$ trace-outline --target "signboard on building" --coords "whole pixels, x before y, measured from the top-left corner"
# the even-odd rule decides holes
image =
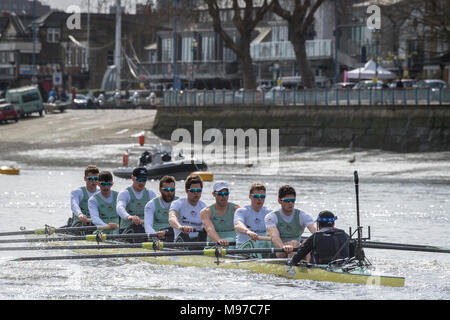
[[[56,86],[62,86],[63,84],[62,72],[54,72],[53,75],[53,85]]]

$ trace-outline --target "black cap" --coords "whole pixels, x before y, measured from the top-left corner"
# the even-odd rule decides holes
[[[148,178],[148,172],[146,168],[142,167],[139,167],[134,169],[132,175],[137,178]]]

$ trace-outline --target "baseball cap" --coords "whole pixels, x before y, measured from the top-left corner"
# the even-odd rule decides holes
[[[134,169],[132,175],[137,178],[148,178],[148,172],[146,168],[142,167],[139,167]]]
[[[217,181],[213,186],[213,191],[219,191],[223,189],[227,189],[230,190],[228,183],[224,181]]]

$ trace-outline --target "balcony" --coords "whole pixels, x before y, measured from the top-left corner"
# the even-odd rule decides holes
[[[295,60],[295,53],[291,42],[284,41],[282,42],[264,42],[251,45],[251,54],[254,61],[290,60]],[[332,40],[328,39],[322,40],[310,40],[306,41],[306,51],[309,59],[317,59],[332,58]]]
[[[197,79],[207,79],[219,77],[227,79],[236,75],[239,71],[239,64],[232,62],[227,62],[211,60],[212,61],[177,62],[177,75],[182,79],[190,80],[193,76]],[[140,67],[145,70],[139,74],[146,75],[146,79],[158,79],[163,78],[168,79],[172,79],[173,75],[173,62],[163,62],[147,63],[149,62],[140,64]]]

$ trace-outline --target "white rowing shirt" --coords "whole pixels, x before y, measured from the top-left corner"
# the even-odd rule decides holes
[[[117,202],[117,213],[122,219],[127,220],[127,219],[130,215],[126,210],[126,208],[131,199],[128,189],[128,188],[119,193],[118,195]],[[140,200],[144,196],[144,192],[148,192],[150,201],[157,196],[155,192],[149,189],[145,188],[141,191],[137,192],[132,186],[131,189],[137,199]]]
[[[145,233],[149,234],[153,234],[158,232],[153,228],[154,222],[154,216],[156,209],[154,201],[150,200],[146,205],[144,209],[144,225]],[[166,202],[159,197],[158,199],[159,203],[162,208],[170,208],[170,206],[172,202]]]
[[[202,222],[200,214],[200,211],[207,206],[203,201],[199,200],[196,206],[192,206],[185,197],[172,202],[170,207],[170,211],[175,210],[178,214],[178,219],[180,224],[184,226],[190,226],[197,230],[202,230]],[[189,233],[189,238],[194,238],[198,236],[198,231]],[[174,239],[176,239],[181,232],[179,229],[174,229]]]
[[[312,217],[308,214],[301,210],[299,210],[298,213],[300,225],[304,228],[308,227],[309,225],[314,224],[314,221]],[[266,228],[274,226],[277,227],[278,221],[277,215],[274,213],[277,211],[272,211],[272,212],[265,216],[265,222]],[[287,223],[291,223],[294,217],[294,213],[289,216],[285,215],[281,209],[279,210],[280,214],[280,217]]]
[[[88,201],[88,206],[92,221],[93,224],[97,226],[104,226],[108,225],[100,218],[100,215],[98,209],[98,203],[97,199],[93,196],[91,196]],[[104,201],[109,204],[113,204],[113,193],[111,190],[109,198],[104,197],[100,191],[98,195]]]
[[[71,192],[71,197],[70,201],[71,207],[72,212],[77,216],[79,216],[82,212],[80,208],[79,204],[83,199],[84,196],[83,191],[80,186],[80,188],[76,189]],[[88,193],[88,198],[89,198],[101,190],[97,187],[96,189],[93,193],[89,192],[86,188],[87,195]]]
[[[235,211],[234,224],[239,221],[246,225],[249,230],[256,233],[260,236],[266,236],[265,216],[272,211],[264,206],[258,212],[253,209],[250,204],[246,206]],[[238,245],[250,239],[248,235],[236,232],[236,244]]]

